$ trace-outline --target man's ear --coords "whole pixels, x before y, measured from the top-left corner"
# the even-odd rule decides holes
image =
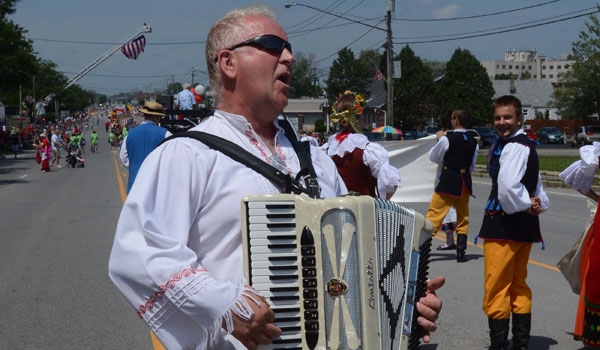
[[[236,74],[236,66],[234,58],[230,51],[223,50],[219,53],[219,57],[218,64],[221,70],[221,74],[226,76],[230,78],[234,78]]]

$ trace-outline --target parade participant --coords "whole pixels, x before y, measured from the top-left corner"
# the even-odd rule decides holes
[[[333,160],[349,191],[371,196],[390,199],[400,184],[400,174],[398,169],[390,165],[387,151],[379,144],[370,142],[366,136],[362,133],[357,121],[357,116],[362,114],[362,107],[365,103],[363,97],[350,91],[346,91],[338,100],[334,107],[334,113],[330,115],[330,120],[340,125],[340,131],[329,137],[328,142],[322,147]]]
[[[581,284],[573,334],[575,340],[583,340],[584,344],[591,347],[600,347],[600,331],[590,325],[597,324],[600,307],[600,288],[597,277],[600,272],[597,255],[590,252],[598,251],[600,244],[600,220],[597,207],[589,223],[589,227],[581,243],[581,253],[579,263],[579,276]],[[558,175],[565,183],[595,202],[596,206],[599,201],[599,195],[592,187],[595,175],[598,171],[600,154],[600,142],[595,142],[591,145],[580,147],[580,160],[573,163]]]
[[[144,120],[140,125],[132,129],[125,137],[122,143],[120,154],[120,158],[124,167],[129,169],[127,192],[129,193],[142,163],[149,153],[165,138],[171,135],[168,130],[158,125],[159,120],[164,116],[163,107],[160,103],[152,101],[148,101],[138,110],[142,113]]]
[[[245,195],[281,193],[282,189],[255,171],[192,138],[177,138],[161,144],[146,158],[139,171],[145,176],[138,176],[122,209],[109,262],[110,277],[139,315],[155,333],[166,348],[256,349],[259,344],[269,344],[282,333],[274,324],[274,313],[261,295],[246,283],[243,274],[240,202]],[[220,136],[240,146],[266,162],[294,176],[300,171],[300,163],[291,143],[277,123],[277,117],[288,103],[293,56],[284,29],[275,21],[273,9],[258,5],[232,11],[216,22],[210,30],[206,42],[206,61],[216,104],[215,114],[192,129]],[[312,148],[311,155],[323,197],[334,197],[345,193],[346,189],[333,163],[325,153]],[[425,330],[424,340],[429,342],[429,332],[435,330],[441,302],[433,292],[445,282],[443,276],[430,281],[428,292],[416,305],[422,317],[417,318]]]
[[[98,153],[99,149],[98,148],[99,135],[97,134],[95,130],[94,130],[90,136],[91,148],[92,146],[91,150],[95,153]]]
[[[469,122],[469,113],[465,110],[454,110],[450,118],[454,131],[448,135],[445,131],[436,131],[437,142],[429,152],[429,159],[433,162],[441,165],[441,172],[427,212],[427,217],[434,226],[434,233],[438,232],[446,215],[453,205],[455,209],[457,218],[455,231],[457,235],[457,251],[456,260],[461,263],[468,261],[465,253],[467,246],[467,240],[469,217],[469,202],[472,191],[472,183],[471,174],[476,165],[478,150],[478,143],[465,129]]]
[[[496,99],[493,104],[494,118],[494,126],[499,136],[498,140],[489,150],[487,167],[492,181],[492,189],[485,207],[485,213],[479,236],[485,240],[483,247],[484,261],[484,288],[483,309],[488,318],[491,349],[507,349],[509,328],[512,312],[512,349],[527,349],[530,337],[532,301],[532,292],[526,281],[529,256],[533,243],[542,241],[538,215],[549,208],[550,202],[543,188],[534,141],[530,140],[522,129],[523,118],[521,101],[510,94]]]
[[[187,84],[183,84],[183,88],[181,92],[178,93],[177,98],[177,106],[179,110],[192,110],[195,103],[195,99],[194,95],[190,90],[190,84],[185,83]]]
[[[51,165],[52,166],[56,165],[57,168],[61,168],[60,162],[61,154],[61,148],[64,146],[62,140],[60,133],[61,135],[59,128],[55,129],[51,138],[52,150],[53,156],[52,160]]]

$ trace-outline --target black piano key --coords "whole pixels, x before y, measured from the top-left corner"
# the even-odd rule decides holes
[[[315,247],[313,246],[301,246],[301,255],[304,256],[315,256],[316,254]]]
[[[317,273],[316,268],[303,268],[302,271],[302,277],[316,277]]]
[[[301,320],[301,318],[299,317],[279,317],[279,319],[276,315],[275,319],[275,323],[282,322],[298,322],[298,324]],[[292,328],[291,326],[287,328]],[[298,328],[300,328],[299,325]]]
[[[284,301],[295,300],[299,300],[299,296],[271,296],[269,299],[272,301]]]
[[[303,257],[301,260],[301,265],[305,267],[312,267],[316,266],[316,259],[313,257]]]
[[[295,223],[268,223],[267,226],[267,228],[284,228],[295,229]]]
[[[317,280],[313,278],[303,278],[302,280],[302,284],[304,288],[316,288],[317,286]]]
[[[265,207],[267,209],[273,210],[274,209],[295,209],[295,204],[285,204],[275,203],[273,204],[266,204]]]
[[[295,214],[291,213],[270,213],[265,215],[268,218],[288,218],[293,219],[295,218]]]
[[[299,326],[290,326],[288,327],[280,327],[282,331],[282,333],[291,332],[296,333],[301,331],[301,327]],[[277,323],[277,318],[276,321]]]
[[[267,239],[270,240],[294,240],[296,239],[296,235],[267,235]]]
[[[318,332],[312,331],[308,331],[306,332],[305,333],[305,337],[306,343],[309,349],[311,349],[311,350],[315,348],[318,342]],[[317,331],[318,329],[318,322],[317,324]]]
[[[273,271],[297,271],[297,266],[284,265],[282,266],[272,266],[268,267],[268,270]]]
[[[276,316],[277,318],[277,313],[282,314],[280,313],[295,312],[299,312],[301,308],[297,307],[279,307],[274,309],[275,313],[276,311]]]
[[[319,322],[310,321],[306,321],[305,324],[305,328],[307,331],[308,334],[311,331],[315,331],[315,332],[319,330]],[[318,319],[318,317],[314,318],[317,319]]]
[[[294,249],[296,248],[296,244],[270,244],[266,246],[270,249]]]
[[[318,291],[316,290],[307,289],[303,290],[303,298],[306,299],[316,299],[318,296]]]
[[[318,309],[318,301],[316,300],[304,300],[304,308],[307,309]]]
[[[276,338],[274,339],[273,340],[273,344],[278,344],[297,343],[301,343],[302,341],[302,339],[301,338],[293,339],[286,339]],[[286,347],[285,349],[290,349]]]
[[[268,260],[271,261],[288,261],[295,262],[297,259],[297,257],[293,256],[275,256],[273,257],[269,257]]]
[[[276,280],[280,281],[285,280],[291,280],[293,281],[298,280],[298,276],[296,275],[276,275],[272,276],[269,276],[269,279],[273,281]]]
[[[314,246],[315,242],[314,243],[314,239],[311,229],[306,226],[304,226],[301,236],[301,245],[305,246],[306,245]]]
[[[268,289],[270,291],[274,293],[281,292],[294,292],[299,290],[299,288],[297,287],[273,287]]]
[[[304,314],[304,318],[307,322],[317,320],[319,316],[317,311],[305,311]],[[316,322],[317,324],[318,326],[318,322]]]

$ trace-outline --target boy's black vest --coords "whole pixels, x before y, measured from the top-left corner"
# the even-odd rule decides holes
[[[440,176],[440,180],[435,190],[438,193],[454,197],[461,197],[463,183],[467,186],[469,196],[472,192],[472,182],[470,169],[476,148],[477,142],[473,137],[465,132],[454,132],[445,136],[449,139],[449,148],[444,156],[443,165]]]
[[[509,143],[516,142],[521,144],[531,149],[527,163],[527,168],[524,175],[520,181],[525,187],[529,193],[529,197],[534,197],[538,181],[539,167],[538,155],[532,142],[525,134],[520,134],[508,140],[499,139],[491,148],[488,158],[488,172],[492,180],[492,186],[491,193],[485,208],[485,214],[480,232],[479,237],[483,238],[514,241],[525,242],[540,242],[542,239],[539,224],[539,217],[531,215],[523,211],[511,214],[508,214],[504,212],[498,200],[498,176],[500,169],[500,157],[502,149]]]

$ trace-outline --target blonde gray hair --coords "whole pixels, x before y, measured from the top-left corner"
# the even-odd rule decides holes
[[[219,51],[225,48],[233,46],[243,39],[246,29],[243,22],[243,18],[250,15],[260,15],[276,19],[276,12],[271,8],[262,4],[258,4],[232,10],[215,22],[211,28],[207,37],[205,49],[205,55],[208,72],[210,80],[210,85],[216,103],[218,104],[222,97],[222,76],[218,64],[215,60]]]

